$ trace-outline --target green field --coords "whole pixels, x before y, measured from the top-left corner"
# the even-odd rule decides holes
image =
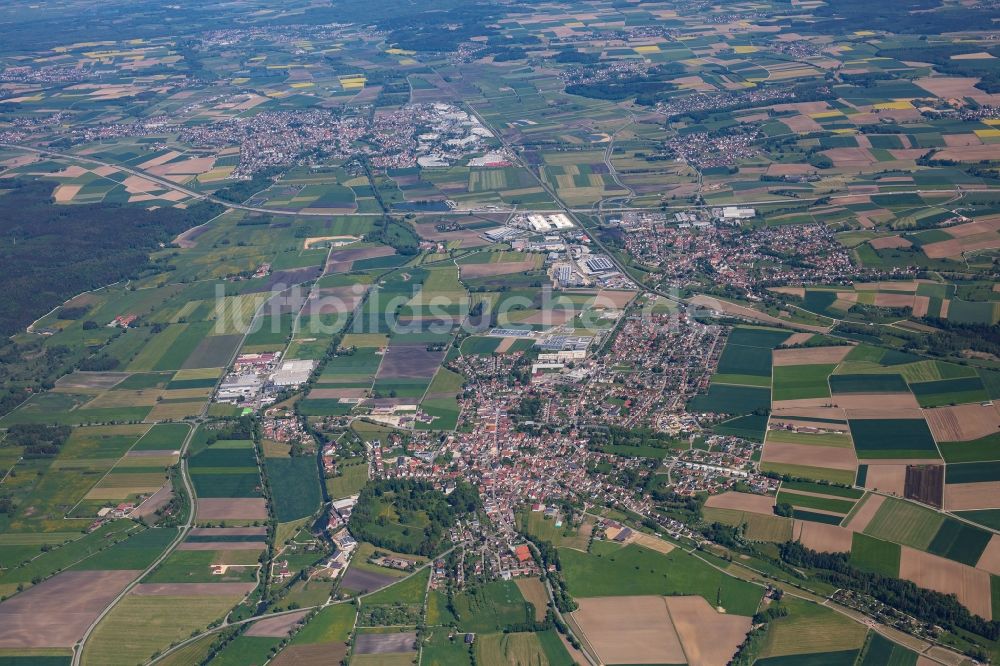
[[[773,401],[784,400],[826,397],[830,395],[830,388],[826,380],[837,366],[833,364],[810,364],[806,365],[779,366],[773,367]]]
[[[419,572],[372,594],[364,597],[363,604],[391,604],[395,603],[408,604],[422,604],[430,573],[430,568],[425,568]]]
[[[529,617],[529,607],[514,582],[495,581],[488,583],[474,586],[455,596],[454,604],[460,630],[465,632],[482,633],[496,632],[509,625],[528,621],[534,617]]]
[[[788,664],[813,664],[811,655],[819,653],[841,652],[850,650],[855,655],[864,642],[868,630],[865,626],[826,607],[802,600],[793,598],[781,601],[789,610],[788,616],[772,620],[761,651],[761,657],[789,657],[793,655],[800,661],[789,661]]]
[[[769,389],[756,387],[721,384],[712,384],[706,395],[698,395],[689,402],[688,410],[699,412],[711,412],[733,414],[745,414],[770,407],[771,393]]]
[[[650,594],[677,595],[701,595],[713,606],[721,605],[731,613],[750,616],[755,613],[761,597],[760,588],[722,573],[681,550],[676,550],[664,555],[637,545],[620,546],[596,541],[590,554],[568,549],[559,549],[560,558],[570,593],[576,597],[616,596]]]
[[[1000,460],[1000,433],[995,433],[982,438],[965,442],[938,442],[938,448],[947,463],[959,463],[983,461],[993,461]]]
[[[851,433],[859,459],[870,458],[935,458],[939,457],[931,432],[923,419],[851,419],[850,424]]]
[[[922,550],[926,550],[934,538],[945,519],[942,515],[930,509],[902,500],[889,497],[883,503],[864,531],[865,534]]]
[[[915,652],[892,642],[875,632],[871,632],[858,666],[916,666],[918,656]]]
[[[290,644],[295,645],[342,642],[348,639],[354,624],[356,612],[352,604],[335,604],[321,610],[295,635]]]
[[[319,482],[319,471],[316,459],[312,454],[294,457],[265,457],[264,462],[267,478],[273,497],[274,514],[279,523],[287,522],[313,515],[319,508],[322,498]]]
[[[189,637],[192,632],[203,628],[226,613],[229,608],[239,600],[237,596],[143,596],[129,595],[111,610],[98,625],[87,644],[83,654],[83,664],[102,666],[109,664],[131,664],[144,662],[157,652],[166,649],[170,644]],[[143,628],[141,632],[134,631],[136,618],[143,618]],[[128,635],[130,640],[123,641],[122,636]]]
[[[864,571],[871,571],[898,578],[901,553],[899,544],[881,540],[862,533],[854,533],[852,546],[850,554],[850,561],[853,566]]]

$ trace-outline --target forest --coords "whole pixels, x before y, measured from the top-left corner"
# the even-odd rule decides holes
[[[85,291],[135,277],[150,268],[149,254],[162,243],[169,243],[176,235],[217,215],[223,209],[219,205],[202,202],[185,209],[163,208],[152,211],[132,206],[104,203],[76,205],[56,205],[52,198],[53,184],[39,181],[15,180],[0,198],[0,262],[5,268],[0,278],[0,334],[13,334],[70,297]]]

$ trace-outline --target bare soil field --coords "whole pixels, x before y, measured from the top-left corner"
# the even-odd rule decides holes
[[[930,305],[930,297],[918,295],[914,297],[914,301],[912,309],[912,313],[914,317],[923,317],[927,315]]]
[[[254,623],[251,626],[243,635],[249,636],[281,638],[287,636],[292,629],[309,613],[308,609],[296,612],[264,619]]]
[[[252,527],[226,527],[222,528],[200,527],[195,527],[190,531],[188,536],[196,537],[215,536],[257,536],[266,537],[267,533],[267,528],[262,526],[258,527],[250,526]]]
[[[263,549],[264,542],[245,542],[223,541],[216,542],[204,541],[199,541],[193,542],[187,541],[178,545],[177,550],[190,551],[259,551]]]
[[[842,148],[834,148],[822,152],[831,159],[837,167],[850,167],[867,166],[872,164],[877,161],[868,150],[858,147],[846,147]]]
[[[786,324],[779,319],[745,306],[718,299],[708,295],[698,295],[690,299],[690,303],[698,307],[729,314],[746,317],[761,322],[773,324]],[[818,332],[826,332],[830,329],[825,327],[801,324],[796,324],[797,328]]]
[[[903,418],[886,415],[888,411],[904,409],[920,409],[915,396],[911,393],[855,394],[841,394],[834,396],[833,400],[837,406],[846,409],[854,409],[863,410],[878,404],[879,409],[885,410],[881,416],[871,418]]]
[[[850,552],[853,538],[853,532],[843,527],[810,521],[794,520],[793,537],[806,547],[819,552]]]
[[[598,597],[579,600],[579,609],[571,614],[603,663],[620,664],[678,664],[687,661],[678,635],[675,630],[664,598],[659,596],[626,596],[622,597]]]
[[[311,296],[305,306],[303,314],[307,315],[316,314],[344,314],[353,311],[366,293],[367,287],[360,288],[356,287],[331,287],[317,289]]]
[[[548,597],[545,587],[539,578],[517,578],[515,582],[524,599],[532,604],[534,608],[534,616],[536,621],[540,621],[544,620],[547,611]]]
[[[869,243],[873,249],[884,249],[907,248],[913,245],[912,243],[898,235],[872,239]],[[876,305],[878,305],[877,300],[876,296]]]
[[[762,461],[767,462],[799,465],[846,470],[855,470],[858,464],[854,449],[825,446],[816,446],[805,444],[768,443],[764,448]]]
[[[288,647],[279,653],[269,664],[273,666],[327,666],[334,664],[342,663],[347,653],[347,648],[346,644],[339,642],[335,643],[325,643],[306,645],[297,645]]]
[[[907,466],[899,464],[869,464],[865,485],[866,488],[902,497],[905,489],[906,473]]]
[[[775,349],[772,353],[772,362],[774,366],[789,366],[809,364],[829,364],[840,363],[853,347],[849,346],[832,346],[830,347],[820,347],[789,349]]]
[[[355,261],[390,256],[396,253],[393,248],[385,246],[379,246],[377,247],[360,248],[336,250],[331,251],[326,266],[326,272],[331,273],[350,271]]]
[[[985,618],[991,618],[991,589],[990,574],[948,559],[903,546],[901,556],[899,577],[913,582],[921,587],[957,596],[960,602],[972,612]]]
[[[131,594],[139,596],[241,596],[253,590],[256,584],[252,582],[237,582],[223,583],[140,583],[132,589]]]
[[[462,248],[473,248],[491,244],[480,235],[486,231],[485,229],[475,230],[468,229],[455,231],[438,231],[434,228],[437,223],[433,222],[428,223],[421,223],[414,225],[417,229],[418,235],[429,240],[449,242],[447,241],[456,241],[460,242]]]
[[[915,79],[913,83],[944,99],[952,98],[971,97],[980,103],[995,104],[1000,103],[1000,95],[992,95],[974,87],[980,79],[973,77],[934,76]]]
[[[351,399],[364,398],[367,394],[367,390],[362,388],[330,389],[312,389],[309,394],[310,398],[319,399],[343,399],[341,398]]]
[[[968,441],[981,438],[997,432],[1000,427],[1000,404],[992,404],[984,407],[977,403],[965,405],[949,406],[923,410],[929,427],[936,441],[942,442],[957,441]]]
[[[997,148],[995,144],[976,145],[970,143],[957,148],[948,148],[940,151],[936,154],[941,159],[947,159],[962,162],[977,162],[986,159],[992,159],[996,157]],[[950,137],[950,135],[944,135],[946,142]],[[973,134],[972,136],[976,141],[981,143]]]
[[[937,242],[924,245],[922,249],[928,258],[935,259],[958,256],[966,252],[988,249],[994,249],[1000,247],[1000,235],[993,232],[983,237],[970,237]]]
[[[460,277],[463,279],[471,278],[490,277],[526,272],[535,269],[537,265],[535,259],[513,262],[504,262],[473,264],[465,264],[460,266]]]
[[[869,494],[866,498],[861,500],[860,506],[856,507],[854,515],[846,525],[847,528],[854,532],[863,532],[875,515],[885,500],[885,497],[881,495]]]
[[[352,566],[342,578],[341,583],[341,587],[348,590],[359,592],[372,592],[382,588],[398,580],[391,576],[374,572],[359,569]]]
[[[159,509],[167,505],[172,499],[174,494],[172,484],[169,480],[166,484],[155,492],[145,500],[130,514],[135,517],[142,518],[154,515]]]
[[[445,351],[427,351],[425,344],[406,344],[390,345],[385,354],[377,374],[377,378],[431,378],[445,356]]]
[[[358,634],[354,641],[354,654],[385,654],[409,652],[415,650],[416,632],[405,632],[403,633],[394,633],[380,634],[376,633],[366,634]]]
[[[129,373],[102,372],[92,372],[76,371],[59,379],[56,383],[56,387],[60,389],[87,389],[108,390],[129,376]]]
[[[260,498],[199,498],[197,502],[197,511],[196,516],[198,521],[212,520],[267,519],[266,499]]]
[[[771,496],[759,495],[737,492],[726,492],[710,497],[706,502],[706,506],[716,508],[733,509],[768,515],[773,515],[773,509],[775,502],[775,498]]]
[[[875,295],[874,304],[879,307],[896,308],[912,308],[913,305],[914,295],[910,294],[904,294],[884,293],[880,292]]]
[[[0,604],[0,648],[72,647],[102,611],[140,572],[131,570],[114,571],[64,571]]]
[[[975,567],[995,575],[1000,575],[1000,535],[994,534],[978,561]]]
[[[680,638],[689,666],[712,666],[728,663],[751,628],[751,618],[742,616],[719,613],[701,596],[677,596],[665,598],[676,631]]]
[[[633,536],[631,542],[661,553],[666,554],[673,550],[674,546],[666,541],[657,537],[640,532],[633,532]]]
[[[810,333],[794,333],[782,343],[781,347],[788,347],[805,343],[814,336]]]
[[[637,293],[633,291],[607,290],[601,290],[596,295],[591,307],[599,309],[624,309]]]
[[[846,421],[846,413],[841,409],[837,407],[819,407],[815,408],[808,408],[790,409],[772,410],[772,420],[777,418],[782,420],[791,419],[823,419],[842,420]]]
[[[957,511],[996,508],[1000,508],[1000,481],[954,484],[944,484],[944,509],[951,511]]]

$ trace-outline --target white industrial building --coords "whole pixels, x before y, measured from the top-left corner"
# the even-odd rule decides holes
[[[286,360],[281,365],[277,371],[272,375],[271,380],[274,385],[280,387],[301,385],[307,381],[314,367],[314,361],[310,360]]]

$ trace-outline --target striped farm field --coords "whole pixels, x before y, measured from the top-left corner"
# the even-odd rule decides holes
[[[937,534],[944,520],[944,516],[930,509],[902,500],[890,497],[885,500],[865,529],[865,534],[888,540],[922,550],[926,550]]]
[[[800,655],[802,660],[787,663],[808,663],[808,654],[860,649],[864,642],[867,631],[865,626],[828,608],[807,601],[786,597],[780,602],[787,607],[789,612],[787,616],[772,621],[761,651],[761,657],[772,657]]]

